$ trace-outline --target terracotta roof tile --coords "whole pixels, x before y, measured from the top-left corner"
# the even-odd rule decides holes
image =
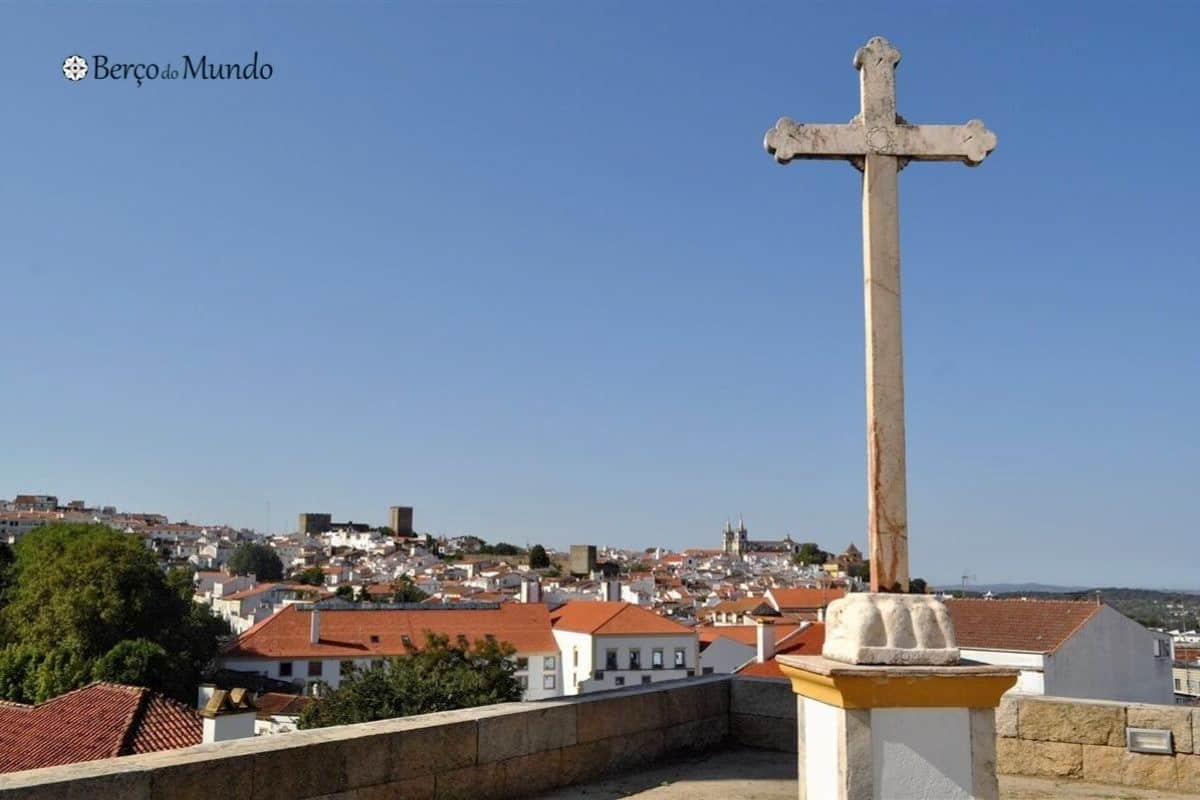
[[[256,714],[259,719],[268,718],[274,715],[298,715],[312,702],[313,698],[301,695],[271,692],[267,692],[258,695],[255,699]]]
[[[189,707],[144,688],[110,683],[94,683],[34,706],[10,703],[0,703],[0,773],[46,767],[118,756],[191,746],[202,741],[202,719]]]
[[[744,644],[755,646],[757,642],[756,625],[703,625],[696,628],[701,643],[708,644],[719,638],[726,638]],[[770,626],[773,630],[777,645],[783,638],[792,634],[804,626],[797,624],[775,624]]]
[[[954,625],[959,648],[1047,653],[1056,651],[1069,637],[1103,607],[1093,602],[1007,599],[950,599],[945,602]]]
[[[845,596],[845,590],[840,588],[819,588],[802,587],[789,589],[779,588],[773,588],[767,591],[766,596],[772,599],[779,610],[784,611],[802,609],[815,609],[824,607],[834,600]]]
[[[568,631],[603,635],[608,634],[692,634],[692,629],[635,605],[622,602],[572,601],[565,604],[551,613],[551,622],[555,628]]]
[[[823,623],[813,623],[778,641],[776,655],[820,655],[823,645],[825,632]],[[745,676],[786,679],[780,669],[776,660],[772,659],[762,663],[752,661],[738,670],[737,674]]]
[[[556,648],[546,605],[505,603],[494,609],[463,609],[450,605],[431,605],[423,609],[388,609],[382,608],[348,609],[328,608],[320,610],[319,643],[310,643],[311,609],[290,605],[246,631],[227,647],[223,654],[228,657],[294,658],[394,656],[406,654],[405,638],[416,646],[424,644],[426,631],[449,635],[452,639],[461,634],[473,641],[489,635],[512,644],[519,652],[555,652]]]

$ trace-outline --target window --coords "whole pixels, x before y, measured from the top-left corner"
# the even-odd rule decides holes
[[[548,690],[552,690],[556,688],[556,675],[543,675],[543,688]]]
[[[528,657],[518,657],[516,660],[516,666],[517,670],[528,670]]]
[[[1168,642],[1165,640],[1156,638],[1154,641],[1154,657],[1165,657],[1169,655],[1170,649]]]
[[[647,684],[651,683],[651,676],[647,675],[643,675],[641,681],[642,684]]]
[[[573,656],[573,667],[579,667],[579,653],[578,648],[573,648],[572,654]]]
[[[676,648],[674,652],[674,668],[682,668],[686,667],[686,649],[682,648]]]
[[[322,674],[322,661],[308,661],[307,673],[309,677],[320,677]]]
[[[652,650],[651,669],[662,669],[664,665],[664,654],[662,648],[656,648]]]
[[[713,674],[714,668],[712,667],[702,667],[702,675],[709,675]]]
[[[619,687],[623,687],[625,684],[625,679],[623,676],[619,676],[614,679],[615,686]]]
[[[1182,687],[1181,685],[1182,683],[1181,679],[1175,677],[1174,682],[1174,687],[1177,692],[1181,691]]]
[[[289,660],[284,662],[280,662],[279,667],[279,673],[280,677],[291,677],[293,674],[293,664]]]
[[[353,673],[355,666],[353,660],[344,660],[340,662],[339,673],[341,677],[345,677]]]
[[[641,661],[640,657],[641,653],[640,649],[630,649],[629,654],[629,670],[637,670],[641,668]]]
[[[603,670],[597,670],[593,673],[596,680],[604,680],[605,671]]]
[[[615,649],[606,649],[606,669],[611,670],[618,670],[618,651]]]
[[[547,671],[552,671],[556,669],[556,656],[545,656],[543,659],[543,669]],[[552,686],[547,688],[553,688]]]

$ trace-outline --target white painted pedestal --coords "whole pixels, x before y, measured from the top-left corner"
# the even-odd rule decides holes
[[[952,666],[883,666],[843,664],[817,656],[780,656],[778,660],[798,696],[800,800],[997,800],[994,710],[1002,694],[1016,682],[1017,670],[989,665],[967,664]]]

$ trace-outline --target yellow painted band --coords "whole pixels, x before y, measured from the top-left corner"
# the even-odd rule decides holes
[[[1002,694],[1015,684],[1017,675],[979,675],[898,677],[894,675],[867,676],[861,675],[822,675],[779,664],[781,670],[790,679],[794,693],[840,708],[856,709],[911,707],[938,707],[993,708],[998,706]]]

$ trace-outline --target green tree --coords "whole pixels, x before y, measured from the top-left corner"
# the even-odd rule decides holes
[[[354,723],[511,701],[521,698],[521,689],[515,675],[514,648],[491,637],[471,643],[461,635],[453,642],[446,636],[427,632],[425,647],[419,651],[411,648],[408,653],[367,669],[356,667],[319,701],[309,705],[301,714],[299,728],[312,728]]]
[[[914,594],[925,594],[927,590],[927,582],[921,578],[912,578],[909,583],[909,593]]]
[[[172,658],[160,644],[143,639],[130,639],[121,642],[92,664],[92,679],[142,686],[157,682],[157,676],[169,672],[173,667]]]
[[[793,560],[800,565],[815,565],[824,564],[828,560],[829,554],[822,550],[816,543],[810,542],[806,542],[801,544],[796,555]]]
[[[355,599],[354,590],[352,586],[348,584],[342,584],[337,587],[335,594],[337,598],[344,600],[352,601]]]
[[[227,567],[234,575],[243,575],[254,574],[259,581],[274,581],[281,580],[283,576],[283,564],[275,550],[271,546],[255,543],[245,543],[238,546],[230,557]]]
[[[513,556],[518,556],[524,553],[522,549],[512,544],[504,542],[500,542],[494,545],[489,545],[485,544],[479,547],[478,553],[490,555]]]
[[[166,572],[166,584],[182,598],[190,601],[195,593],[195,570],[191,567],[173,567]]]
[[[188,599],[163,575],[153,554],[138,537],[98,525],[54,523],[29,532],[17,545],[7,603],[0,610],[4,639],[0,657],[0,697],[22,701],[41,701],[90,681],[97,663],[106,658],[104,670],[130,670],[135,652],[145,655],[145,650],[126,645],[109,657],[112,650],[132,639],[156,645],[169,657],[169,666],[148,674],[146,685],[166,692],[190,703],[202,670],[215,655],[221,635],[228,635],[228,625]]]
[[[423,601],[429,597],[427,593],[415,585],[411,579],[406,576],[402,576],[394,586],[393,601],[400,603],[414,603]]]
[[[847,573],[852,577],[865,581],[870,581],[870,564],[869,560],[865,560],[857,564],[850,564],[847,568]]]
[[[311,566],[292,575],[292,580],[303,584],[315,586],[324,586],[324,574],[319,566]]]
[[[548,568],[551,563],[546,550],[542,545],[538,544],[530,548],[529,558],[530,568],[537,569]]]

